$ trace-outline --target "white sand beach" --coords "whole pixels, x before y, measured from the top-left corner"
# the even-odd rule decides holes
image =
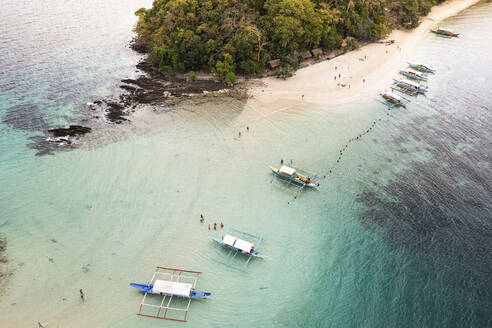
[[[416,46],[429,32],[430,28],[438,25],[440,21],[456,14],[470,6],[478,2],[478,0],[456,0],[446,2],[433,8],[427,16],[421,19],[420,25],[412,30],[394,30],[385,40],[395,40],[391,45],[380,43],[372,43],[332,59],[317,63],[298,70],[294,76],[285,80],[272,77],[256,80],[251,84],[249,106],[257,108],[264,108],[267,113],[283,107],[287,104],[292,105],[293,101],[303,101],[314,104],[327,105],[337,105],[351,103],[367,96],[374,96],[379,92],[389,87],[397,69],[406,67],[406,61],[411,57]]]

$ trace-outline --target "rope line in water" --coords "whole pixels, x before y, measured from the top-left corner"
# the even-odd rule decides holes
[[[359,141],[361,141],[363,136],[367,134],[372,131],[372,129],[376,126],[377,122],[382,120],[382,117],[376,119],[371,123],[370,127],[366,129],[361,133],[355,137],[348,140],[346,144],[339,150],[339,155],[336,161],[331,168],[329,168],[328,172],[323,175],[321,179],[325,179],[327,175],[332,173],[335,169],[337,165],[341,160],[344,153],[352,142]],[[389,112],[385,114],[388,116],[392,116]]]

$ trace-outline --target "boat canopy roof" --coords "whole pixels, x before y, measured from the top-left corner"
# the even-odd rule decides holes
[[[386,92],[386,95],[398,100],[401,101],[403,100],[400,96],[392,92]]]
[[[404,83],[417,87],[419,87],[420,89],[421,85],[420,84],[413,81],[407,80],[403,80]]]
[[[294,174],[296,170],[295,169],[284,165],[280,168],[280,172],[290,175]]]
[[[453,30],[449,29],[441,28],[437,29],[440,31],[453,33]]]
[[[161,280],[157,280],[154,282],[153,291],[155,292],[180,296],[189,297],[192,287],[191,283],[176,282]]]
[[[223,243],[229,246],[234,247],[242,251],[248,252],[249,253],[254,245],[254,244],[238,238],[230,235],[226,235],[223,239]]]

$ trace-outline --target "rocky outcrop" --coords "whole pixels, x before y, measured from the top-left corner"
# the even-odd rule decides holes
[[[70,125],[69,127],[48,129],[48,132],[52,133],[54,137],[62,137],[67,136],[74,137],[78,136],[83,135],[90,132],[92,130],[91,128],[78,125]]]

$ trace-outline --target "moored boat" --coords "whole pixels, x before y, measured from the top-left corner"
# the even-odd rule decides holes
[[[416,80],[423,81],[427,81],[427,78],[422,75],[412,71],[399,70],[399,72],[400,74],[405,76],[411,79]]]
[[[415,64],[408,62],[408,65],[413,69],[417,70],[421,72],[428,73],[435,73],[435,70],[428,67],[424,65],[420,64]]]
[[[428,92],[427,87],[423,86],[418,83],[412,81],[404,80],[399,80],[394,78],[393,80],[395,85],[400,88],[406,90],[410,91],[410,93],[423,93]]]
[[[172,268],[158,266],[148,284],[144,284],[130,283],[131,286],[143,292],[143,298],[140,303],[137,315],[146,317],[185,322],[187,321],[189,309],[192,299],[202,299],[211,296],[211,292],[206,292],[194,290],[201,272],[195,271]],[[150,300],[150,302],[145,301]]]
[[[439,28],[439,27],[430,31],[436,34],[448,37],[458,37],[459,35],[459,33],[455,33],[451,30],[449,29]]]
[[[243,254],[250,255],[255,257],[262,258],[266,257],[264,254],[260,253],[255,250],[255,245],[252,243],[236,237],[228,234],[221,238],[217,237],[213,235],[209,234],[210,238],[223,246],[230,248],[239,252]]]
[[[140,290],[145,293],[150,294],[165,295],[174,297],[195,298],[205,298],[211,295],[211,292],[206,292],[195,290],[193,289],[193,285],[189,283],[161,280],[155,280],[155,283],[145,284],[130,283],[130,287],[131,286]]]
[[[404,104],[404,99],[398,95],[392,92],[385,92],[380,94],[391,106],[399,106],[406,107],[405,102]]]
[[[300,173],[298,169],[284,165],[280,168],[269,166],[273,172],[278,176],[286,179],[300,185],[312,188],[318,188],[319,184],[312,182],[312,178],[311,176]]]

